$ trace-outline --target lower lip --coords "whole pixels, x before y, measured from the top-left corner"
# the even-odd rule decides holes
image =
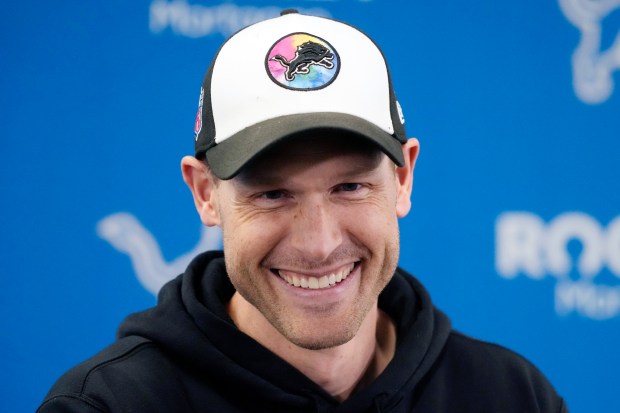
[[[354,266],[353,270],[348,274],[347,278],[332,286],[320,289],[314,289],[298,287],[290,284],[277,274],[274,274],[281,283],[290,290],[299,295],[312,297],[317,296],[321,296],[329,294],[338,294],[344,289],[355,279],[359,276],[360,268],[359,261]]]

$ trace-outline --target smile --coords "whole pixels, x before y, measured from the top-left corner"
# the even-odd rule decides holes
[[[279,270],[277,271],[278,275],[290,285],[307,289],[323,289],[335,286],[337,284],[346,279],[353,269],[356,263],[352,263],[339,270],[330,274],[319,277],[305,275],[291,271]]]

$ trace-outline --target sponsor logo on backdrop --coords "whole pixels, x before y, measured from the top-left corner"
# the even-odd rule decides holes
[[[96,228],[98,235],[112,245],[116,250],[129,256],[132,266],[139,281],[147,290],[156,295],[162,286],[167,282],[183,272],[194,257],[204,251],[221,248],[221,233],[219,227],[209,227],[203,226],[199,241],[193,249],[171,261],[165,261],[158,243],[154,236],[146,229],[136,217],[129,213],[122,212],[110,215],[99,221]]]
[[[614,86],[612,75],[614,71],[620,68],[620,28],[605,27],[605,18],[614,12],[620,12],[620,0],[559,0],[560,7],[566,17],[580,31],[580,39],[572,57],[573,83],[576,95],[584,102],[592,104],[602,103],[612,94]],[[613,30],[615,35],[613,44],[604,50],[600,50],[603,30]]]
[[[496,269],[500,276],[510,280],[522,274],[533,280],[542,280],[548,277],[555,278],[555,310],[560,315],[566,315],[574,312],[589,318],[599,320],[609,319],[620,315],[620,215],[604,226],[592,216],[579,212],[570,212],[562,214],[547,222],[536,215],[528,212],[506,212],[499,216],[496,222]]]
[[[153,0],[150,5],[149,16],[149,25],[151,33],[159,33],[168,29],[179,35],[195,38],[217,34],[227,37],[241,29],[256,22],[278,16],[282,10],[283,6],[239,6],[232,3],[226,3],[215,5],[191,4],[185,0]],[[319,16],[330,17],[330,13],[322,8],[297,8],[302,13]]]

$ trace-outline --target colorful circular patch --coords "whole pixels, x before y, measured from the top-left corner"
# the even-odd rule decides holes
[[[266,58],[266,68],[271,79],[278,84],[286,88],[297,90],[312,90],[324,88],[334,81],[339,71],[340,66],[339,57],[333,47],[323,39],[306,33],[294,33],[284,37],[274,44],[269,51]]]

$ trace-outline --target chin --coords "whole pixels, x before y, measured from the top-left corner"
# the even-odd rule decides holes
[[[331,335],[321,338],[314,337],[308,338],[304,337],[302,338],[292,337],[288,337],[289,341],[290,341],[297,346],[309,350],[323,350],[340,346],[348,342],[356,335],[352,333],[347,335],[341,334],[335,335]]]
[[[281,325],[276,327],[287,340],[298,347],[310,350],[322,350],[337,347],[347,343],[355,337],[359,330],[364,319],[360,317],[359,319],[355,319],[339,323],[322,323],[312,326],[304,325],[295,327],[291,326],[287,328]]]

